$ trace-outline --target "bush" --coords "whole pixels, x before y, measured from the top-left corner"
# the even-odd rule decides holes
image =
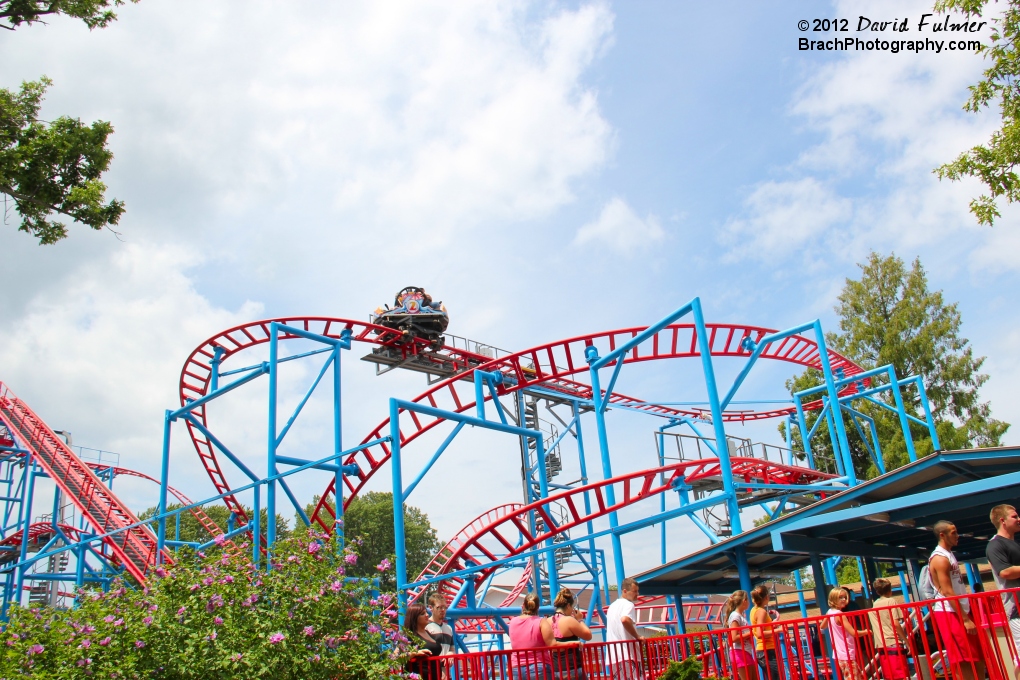
[[[9,624],[0,637],[0,678],[154,678],[179,680],[205,678],[369,678],[402,677],[406,640],[382,613],[393,604],[393,595],[374,593],[370,580],[346,578],[346,572],[359,558],[350,547],[338,554],[335,539],[312,533],[303,538],[290,538],[275,545],[272,571],[256,571],[250,559],[250,549],[208,556],[182,553],[174,567],[158,569],[146,588],[137,591],[117,581],[108,592],[84,591],[75,610],[11,607]],[[390,568],[386,561],[378,566],[380,573]]]
[[[659,675],[657,680],[702,680],[702,676],[703,664],[694,657],[688,657],[680,661],[670,661],[665,671]],[[703,680],[728,680],[728,678],[718,678],[713,675]]]

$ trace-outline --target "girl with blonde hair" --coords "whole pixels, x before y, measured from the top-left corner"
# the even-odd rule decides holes
[[[830,630],[834,654],[843,680],[864,680],[864,675],[860,664],[857,660],[857,637],[869,634],[867,630],[859,631],[851,618],[842,612],[849,603],[849,593],[845,588],[835,587],[829,592],[828,601],[830,608],[826,613],[827,619],[820,624],[823,629],[828,626]]]
[[[730,645],[730,659],[736,675],[739,680],[751,680],[751,672],[757,679],[757,662],[755,654],[755,648],[754,637],[745,614],[749,607],[749,600],[747,592],[743,590],[738,590],[733,592],[724,605],[722,619],[727,628],[735,629],[728,634]]]

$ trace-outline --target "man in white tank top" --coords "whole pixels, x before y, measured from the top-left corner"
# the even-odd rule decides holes
[[[970,613],[970,605],[966,598],[941,601],[956,595],[968,594],[967,588],[963,583],[960,566],[952,550],[959,542],[959,534],[954,524],[942,519],[934,525],[933,529],[940,542],[930,556],[928,564],[932,583],[936,591],[936,601],[931,608],[933,621],[946,652],[953,676],[965,680],[979,680],[984,677],[984,663],[978,636],[979,632]]]

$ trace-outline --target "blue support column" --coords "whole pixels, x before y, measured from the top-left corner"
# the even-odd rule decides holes
[[[258,570],[260,563],[262,538],[261,527],[261,503],[260,484],[256,483],[253,488],[253,535],[252,558],[255,569]]]
[[[390,398],[389,412],[391,443],[390,463],[392,476],[392,489],[394,506],[395,566],[395,574],[399,613],[402,618],[406,608],[406,595],[405,588],[407,581],[407,576],[405,532],[402,500],[404,492],[402,479],[401,446],[401,437],[399,421],[399,407],[396,399]]]
[[[899,569],[897,573],[899,580],[901,594],[905,603],[910,603],[912,600],[909,588],[908,587],[908,582],[907,575],[904,569]]]
[[[804,596],[804,587],[800,569],[794,570],[795,586],[798,592],[798,602],[801,615],[802,618],[807,618],[808,616],[805,597]]]
[[[171,411],[167,410],[164,417],[164,425],[161,464],[161,477],[158,510],[159,519],[158,524],[157,547],[157,563],[162,563],[166,537],[166,523],[167,497],[169,482],[170,443],[171,433]]]
[[[26,561],[29,538],[29,529],[32,519],[31,515],[33,503],[36,468],[33,456],[27,456],[26,477],[27,475],[25,497],[22,514],[23,520],[21,524],[22,536],[19,553],[19,563]],[[24,577],[27,566],[18,566],[17,571],[14,601],[20,604],[23,589]]]
[[[927,396],[922,377],[918,375],[915,380],[919,392],[919,396],[925,415],[925,419],[928,426],[929,432],[933,445],[933,450],[937,451],[941,450],[941,446]]]
[[[219,386],[219,369],[225,350],[218,345],[214,347],[214,353],[213,357],[210,361],[211,370],[209,392],[215,392]]]
[[[584,444],[580,414],[580,407],[578,401],[574,400],[572,404],[573,421],[575,437],[578,453],[581,484],[586,485],[588,481]],[[593,579],[593,606],[598,606],[598,602],[606,602],[608,597],[608,591],[600,591],[597,572]],[[592,564],[597,566],[597,557],[595,540],[591,539],[588,543]],[[584,508],[587,515],[591,514],[591,505],[590,494],[586,491],[583,495]],[[593,522],[587,522],[586,528],[589,535],[595,532]],[[591,615],[591,606],[587,617],[590,621]]]
[[[604,401],[599,376],[599,371],[595,366],[591,366],[590,371],[597,434],[599,445],[603,475],[603,479],[611,479],[613,475],[605,419],[605,408],[611,395],[607,394]],[[622,541],[620,535],[614,532],[611,535],[615,573],[618,588],[622,590],[622,582],[626,575],[622,552]],[[616,505],[615,490],[611,484],[605,487],[606,498],[609,505]],[[588,346],[586,350],[586,357],[591,365],[599,358],[595,346]],[[619,525],[617,512],[610,512],[608,516],[610,528],[615,530]]]
[[[809,557],[811,561],[815,593],[815,602],[820,614],[824,614],[828,610],[827,601],[828,589],[826,583],[826,574],[820,558],[817,553],[810,553]]]
[[[890,365],[888,368],[888,375],[890,382],[890,387],[893,394],[896,407],[904,437],[906,447],[910,461],[914,462],[917,458],[910,429],[910,425],[907,416],[898,380],[894,368]]]
[[[753,586],[748,565],[746,549],[744,545],[738,545],[734,551],[734,559],[738,571],[741,589],[748,593],[752,590]]]
[[[267,512],[267,522],[266,533],[267,549],[271,555],[276,539],[276,482],[275,477],[278,473],[276,457],[277,451],[277,413],[278,391],[278,350],[279,326],[278,322],[272,322],[270,334],[268,430],[267,469],[267,477],[272,478],[267,484],[266,504]],[[267,561],[267,569],[272,570],[272,561],[271,556]]]
[[[675,610],[677,619],[678,634],[683,635],[687,634],[685,614],[681,595],[670,595],[669,599]]]
[[[742,534],[739,507],[732,477],[732,471],[721,406],[711,355],[711,351],[699,298],[695,298],[692,303],[699,352],[701,359],[715,435],[717,454],[722,472],[723,493],[726,497],[732,535]]]
[[[334,388],[333,392],[334,448],[334,453],[339,454],[343,451],[342,442],[342,425],[341,376],[340,354],[341,346],[337,345],[333,350],[333,376]],[[337,458],[334,462],[337,468],[334,474],[334,510],[335,514],[334,531],[337,537],[338,550],[343,550],[345,541],[344,526],[344,494],[343,490],[344,480],[342,469],[343,460]]]
[[[841,412],[839,410],[839,398],[828,354],[824,333],[819,322],[815,321],[813,325],[815,333],[815,338],[819,353],[819,360],[822,367],[830,409],[835,425],[835,439],[833,443],[838,455],[843,458],[845,466],[845,474],[848,478],[848,486],[854,486],[858,483],[853,464],[851,450],[849,446]]]

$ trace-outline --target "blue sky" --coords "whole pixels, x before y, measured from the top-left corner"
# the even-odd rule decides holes
[[[967,336],[992,377],[982,391],[999,419],[1020,422],[1011,387],[1020,377],[1020,319],[1014,301],[1020,282],[1020,231],[1012,208],[994,229],[976,226],[966,207],[976,185],[938,183],[930,169],[989,136],[996,116],[966,114],[960,108],[983,63],[975,54],[810,53],[797,51],[798,20],[829,17],[893,18],[886,2],[784,3],[526,2],[289,3],[145,0],[120,10],[120,21],[100,32],[60,19],[0,36],[0,87],[47,74],[55,81],[42,114],[111,120],[116,128],[109,193],[127,202],[122,239],[72,226],[70,239],[46,249],[16,231],[13,214],[0,235],[7,285],[0,289],[0,378],[56,427],[73,430],[77,443],[122,452],[124,464],[155,473],[163,409],[173,405],[179,368],[192,348],[218,330],[254,318],[302,313],[362,318],[404,285],[425,285],[451,309],[451,331],[512,350],[596,330],[650,323],[698,294],[710,319],[783,328],[816,318],[833,327],[835,296],[870,250],[923,260],[932,286],[960,305]],[[445,536],[492,503],[516,500],[512,453],[499,459],[511,482],[470,489],[478,450],[467,447],[421,489],[421,503]],[[356,440],[384,415],[387,396],[411,397],[425,388],[420,376],[373,377],[368,366],[349,361],[348,440]],[[254,392],[224,410],[224,421],[253,465],[259,460],[261,396]],[[685,381],[635,371],[633,387],[656,399],[696,399]],[[174,483],[196,498],[211,493],[187,448],[176,447]],[[753,385],[761,398],[780,398],[787,371],[775,370]],[[152,491],[125,483],[124,493],[137,508],[151,504]],[[928,2],[896,3],[895,16],[919,19]],[[620,430],[647,448],[651,422]],[[646,457],[620,453],[622,469],[640,469]],[[457,508],[438,501],[451,485],[462,490]],[[772,425],[755,431],[757,438],[775,437]],[[690,536],[676,550],[701,544]]]

